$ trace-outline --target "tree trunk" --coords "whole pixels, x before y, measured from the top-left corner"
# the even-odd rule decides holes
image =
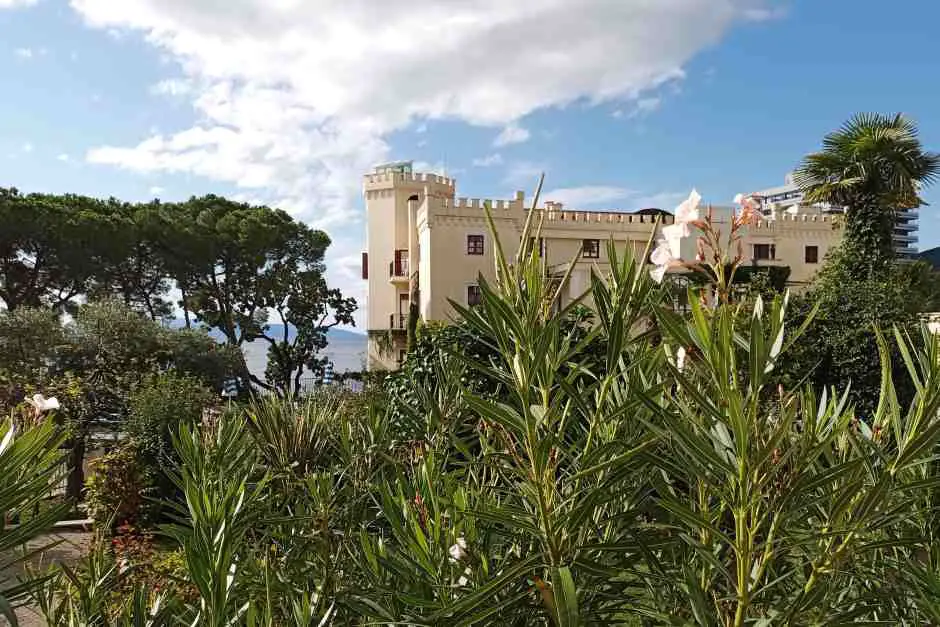
[[[186,300],[186,292],[185,288],[181,284],[180,288],[181,294],[181,304],[183,309],[184,315],[185,325],[187,329],[191,329],[190,314]]]
[[[863,198],[848,210],[846,216],[846,231],[843,237],[843,242],[856,248],[849,257],[857,266],[851,268],[851,273],[859,278],[872,278],[881,274],[896,258],[893,236],[896,219],[894,209],[880,205],[875,200]]]
[[[66,486],[66,499],[73,503],[79,502],[82,497],[84,485],[84,470],[83,465],[85,456],[86,444],[86,438],[84,432],[81,432],[70,440],[70,448],[67,461],[68,463],[68,474]]]

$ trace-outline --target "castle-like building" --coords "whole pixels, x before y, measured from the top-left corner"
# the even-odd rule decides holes
[[[368,364],[369,370],[395,369],[404,357],[409,308],[414,300],[422,321],[450,321],[454,313],[450,301],[472,305],[480,298],[478,276],[494,279],[493,241],[485,218],[484,204],[489,205],[499,239],[505,254],[515,256],[529,209],[523,191],[508,201],[456,198],[456,180],[444,176],[414,172],[410,161],[381,165],[363,178],[367,220],[367,252],[363,253],[363,278],[368,281],[367,321],[369,336]],[[573,258],[578,261],[566,287],[569,297],[579,296],[589,285],[591,269],[598,266],[602,273],[608,266],[606,246],[611,239],[622,251],[628,247],[641,256],[656,228],[672,223],[671,213],[653,209],[631,212],[571,210],[548,198],[539,210],[542,226],[539,246],[549,272],[562,276]],[[840,219],[809,207],[798,213],[783,213],[772,221],[764,221],[747,228],[742,244],[749,265],[788,267],[788,285],[798,289],[810,281],[829,250],[841,236]],[[713,219],[720,224],[731,220],[731,207],[713,208]],[[695,255],[695,237],[683,240],[682,258],[691,260]]]

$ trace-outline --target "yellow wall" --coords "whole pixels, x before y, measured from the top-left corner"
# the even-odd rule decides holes
[[[515,257],[528,212],[521,191],[512,200],[496,201],[456,198],[454,180],[427,174],[384,174],[365,176],[365,185],[368,226],[369,276],[368,327],[371,332],[389,330],[389,314],[398,313],[398,294],[409,290],[406,283],[391,284],[388,279],[388,268],[396,249],[412,248],[409,254],[412,272],[419,270],[420,312],[425,321],[450,321],[454,315],[450,300],[466,305],[468,285],[477,284],[480,273],[491,282],[494,278],[494,242],[485,218],[484,205],[489,205],[505,255]],[[636,255],[641,256],[657,223],[654,216],[608,212],[589,212],[566,210],[560,204],[548,203],[539,212],[547,265],[563,269],[573,258],[579,258],[567,295],[573,299],[589,285],[590,269],[596,266],[604,273],[608,266],[606,243],[612,238],[622,252],[629,244]],[[754,243],[774,243],[776,251],[775,261],[759,261],[758,265],[787,265],[792,270],[788,281],[795,290],[809,282],[841,235],[839,219],[821,215],[783,215],[773,222],[764,222],[741,231],[744,263],[750,265]],[[404,341],[403,333],[397,331],[394,354],[384,356],[370,340],[370,368],[394,368]],[[600,239],[599,259],[580,258],[583,239]],[[484,255],[467,255],[467,236],[471,234],[484,236]],[[731,208],[716,208],[713,214],[717,227],[728,233]],[[420,201],[411,226],[415,232],[409,242],[408,197],[417,194]],[[683,259],[695,259],[696,234],[682,242]],[[805,246],[818,245],[818,264],[804,263]],[[665,216],[662,224],[671,223],[671,217]]]

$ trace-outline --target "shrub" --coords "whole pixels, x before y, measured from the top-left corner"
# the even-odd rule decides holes
[[[90,472],[86,484],[86,504],[89,515],[94,521],[97,528],[106,533],[113,533],[119,526],[129,524],[147,527],[156,521],[159,505],[152,500],[157,496],[156,480],[152,467],[142,461],[140,453],[133,444],[126,444],[90,462]]]
[[[205,409],[213,403],[214,395],[197,379],[172,372],[147,377],[131,394],[129,404],[129,414],[125,424],[125,432],[134,443],[137,451],[147,458],[146,463],[153,464],[157,467],[175,463],[172,442],[172,434],[177,433],[181,424],[193,425],[199,422]]]

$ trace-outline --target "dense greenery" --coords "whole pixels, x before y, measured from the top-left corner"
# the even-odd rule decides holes
[[[919,140],[916,125],[909,119],[900,114],[892,116],[865,113],[856,115],[838,130],[827,135],[823,140],[822,150],[807,156],[795,173],[795,179],[808,202],[822,202],[845,208],[844,263],[852,276],[861,279],[883,274],[895,256],[892,237],[898,211],[917,208],[925,204],[919,195],[922,186],[933,182],[940,173],[940,154],[925,152]]]
[[[923,268],[883,265],[878,273],[860,262],[851,229],[805,298],[776,294],[782,275],[738,269],[729,252],[750,217],[737,215],[725,251],[711,220],[700,221],[711,253],[698,265],[702,279],[686,291],[688,311],[674,311],[675,286],[657,286],[643,260],[609,247],[610,268],[593,270],[588,294],[569,303],[537,254],[524,245],[513,260],[503,256],[496,236],[496,280],[480,280],[482,303],[469,309],[456,305],[456,325],[416,329],[405,368],[358,396],[327,389],[304,398],[277,396],[212,408],[202,375],[146,334],[139,337],[117,317],[97,339],[79,311],[75,329],[55,325],[40,311],[20,307],[10,314],[36,318],[29,333],[44,356],[32,355],[29,344],[8,340],[6,362],[54,383],[59,362],[89,368],[88,355],[99,355],[136,380],[129,388],[105,368],[103,378],[126,407],[128,439],[104,459],[91,485],[100,520],[129,519],[137,526],[117,525],[110,543],[100,542],[79,567],[54,569],[33,598],[50,625],[558,625],[750,625],[935,624],[940,618],[940,544],[937,540],[940,432],[940,339],[918,326],[908,287],[933,293]],[[139,526],[153,523],[146,506],[157,471],[172,482],[158,501],[171,514],[158,539]],[[83,394],[63,395],[63,414],[90,401]],[[149,354],[162,355],[165,373],[152,370]],[[145,346],[141,356],[120,347]]]
[[[9,312],[25,307],[75,312],[82,299],[114,298],[154,320],[169,317],[175,308],[169,297],[171,287],[178,287],[187,328],[195,321],[220,331],[232,347],[261,338],[269,343],[269,368],[264,379],[251,376],[243,362],[240,374],[260,386],[284,393],[298,391],[303,368],[318,369],[328,328],[341,324],[352,324],[356,303],[327,285],[324,276],[324,254],[331,241],[327,235],[293,219],[285,211],[235,202],[212,195],[177,203],[155,202],[136,204],[71,195],[21,194],[16,189],[0,189],[0,302]],[[272,314],[285,331],[274,335],[268,323]]]
[[[704,625],[888,623],[923,624],[935,615],[940,555],[935,540],[936,450],[940,436],[940,343],[933,337],[908,338],[901,330],[876,337],[882,365],[877,410],[863,421],[846,395],[800,386],[778,388],[775,377],[801,339],[801,330],[787,326],[787,299],[735,301],[690,299],[691,316],[673,312],[641,261],[616,258],[608,275],[594,274],[589,300],[563,305],[535,254],[501,261],[496,283],[481,282],[482,304],[461,311],[464,320],[427,371],[412,365],[413,392],[402,412],[398,393],[351,397],[322,393],[301,401],[276,398],[181,423],[175,433],[175,485],[184,498],[166,503],[177,512],[166,549],[184,561],[182,580],[158,592],[133,577],[152,560],[101,547],[75,575],[58,574],[40,598],[51,625],[95,622],[219,625],[361,625],[370,624],[485,625],[697,624]],[[900,404],[896,388],[910,383],[912,402]],[[596,324],[571,324],[585,305]],[[902,356],[903,372],[892,370],[891,346]],[[119,546],[141,544],[134,536],[121,535]],[[478,339],[477,348],[461,344],[465,334]],[[465,386],[470,371],[479,383]]]
[[[896,325],[906,332],[915,334],[921,313],[936,311],[939,281],[936,272],[921,264],[896,264],[892,238],[898,210],[916,208],[923,204],[919,196],[920,189],[934,180],[940,170],[940,155],[924,151],[918,139],[915,124],[900,115],[892,117],[861,113],[824,139],[822,151],[808,155],[795,175],[809,202],[826,202],[846,209],[844,234],[839,247],[830,253],[808,292],[796,300],[789,312],[791,324],[799,324],[815,309],[815,316],[802,343],[793,351],[782,371],[784,384],[790,386],[807,379],[818,390],[834,387],[840,393],[847,390],[860,413],[868,421],[878,407],[881,366],[874,357],[878,352],[876,328],[889,329]],[[897,376],[899,397],[907,403],[914,390]],[[893,348],[892,357],[896,376],[901,374],[901,355]]]
[[[59,417],[68,430],[71,472],[66,493],[73,500],[78,500],[84,482],[82,462],[89,439],[93,431],[121,426],[131,412],[132,397],[139,386],[154,374],[168,370],[196,379],[201,387],[215,390],[240,367],[241,357],[236,348],[219,344],[203,330],[172,330],[142,316],[116,300],[83,305],[70,323],[63,325],[52,310],[23,307],[0,312],[0,412],[6,413],[37,392],[59,398],[62,405]],[[179,413],[187,399],[177,394],[173,411]],[[206,398],[204,391],[199,397],[200,402]]]
[[[5,420],[0,427],[0,561],[0,615],[12,624],[17,623],[11,608],[25,601],[29,594],[42,584],[42,580],[17,581],[16,570],[29,556],[18,552],[25,545],[47,530],[64,514],[67,508],[62,506],[40,510],[40,505],[61,478],[61,455],[58,448],[63,438],[50,420],[39,422],[33,417],[22,416]],[[33,544],[34,549],[42,548]]]

